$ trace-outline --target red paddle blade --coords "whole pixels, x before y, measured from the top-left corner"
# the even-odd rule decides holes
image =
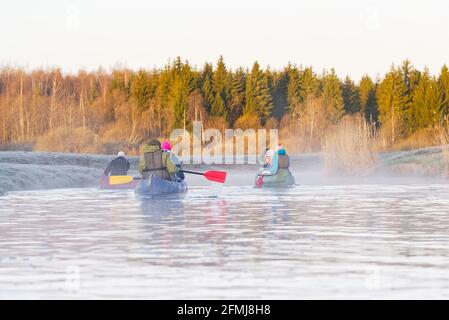
[[[257,179],[255,184],[257,188],[262,188],[263,184],[263,176],[259,176]]]
[[[218,171],[208,171],[204,173],[204,175],[208,180],[220,183],[224,183],[226,179],[227,174],[226,172]]]

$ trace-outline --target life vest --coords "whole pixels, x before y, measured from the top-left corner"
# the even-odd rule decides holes
[[[156,175],[162,178],[167,180],[171,180],[171,176],[167,170],[163,160],[163,151],[159,150],[156,151],[144,153],[145,167],[143,171],[144,171],[144,177],[146,178],[150,176],[151,174]]]
[[[288,169],[290,164],[290,160],[288,155],[284,154],[278,154],[278,169]]]

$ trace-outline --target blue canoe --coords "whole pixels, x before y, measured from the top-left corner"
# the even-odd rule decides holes
[[[170,181],[163,179],[158,176],[153,176],[149,179],[144,179],[137,187],[135,191],[137,194],[147,196],[156,196],[166,194],[186,193],[188,189],[185,181],[179,182]]]

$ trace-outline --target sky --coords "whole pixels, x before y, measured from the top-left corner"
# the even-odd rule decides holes
[[[428,67],[431,73],[437,74],[443,64],[449,63],[449,0],[429,0],[425,1],[387,0],[368,1],[364,0],[322,0],[304,1],[282,0],[189,0],[140,1],[134,0],[46,0],[32,1],[16,0],[4,3],[0,11],[0,65],[9,65],[31,69],[42,67],[59,67],[65,72],[76,73],[79,69],[96,70],[101,66],[107,70],[118,65],[135,69],[160,67],[177,56],[200,68],[206,62],[216,62],[221,54],[229,68],[250,67],[257,60],[263,67],[282,68],[288,63],[314,67],[317,72],[334,67],[340,77],[348,75],[357,80],[365,73],[373,77],[386,73],[394,62],[396,66],[406,59],[410,59],[416,68]]]

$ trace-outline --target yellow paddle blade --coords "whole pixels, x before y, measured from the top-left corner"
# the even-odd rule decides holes
[[[131,176],[110,176],[109,179],[109,184],[111,185],[126,184],[133,181],[133,177]]]

